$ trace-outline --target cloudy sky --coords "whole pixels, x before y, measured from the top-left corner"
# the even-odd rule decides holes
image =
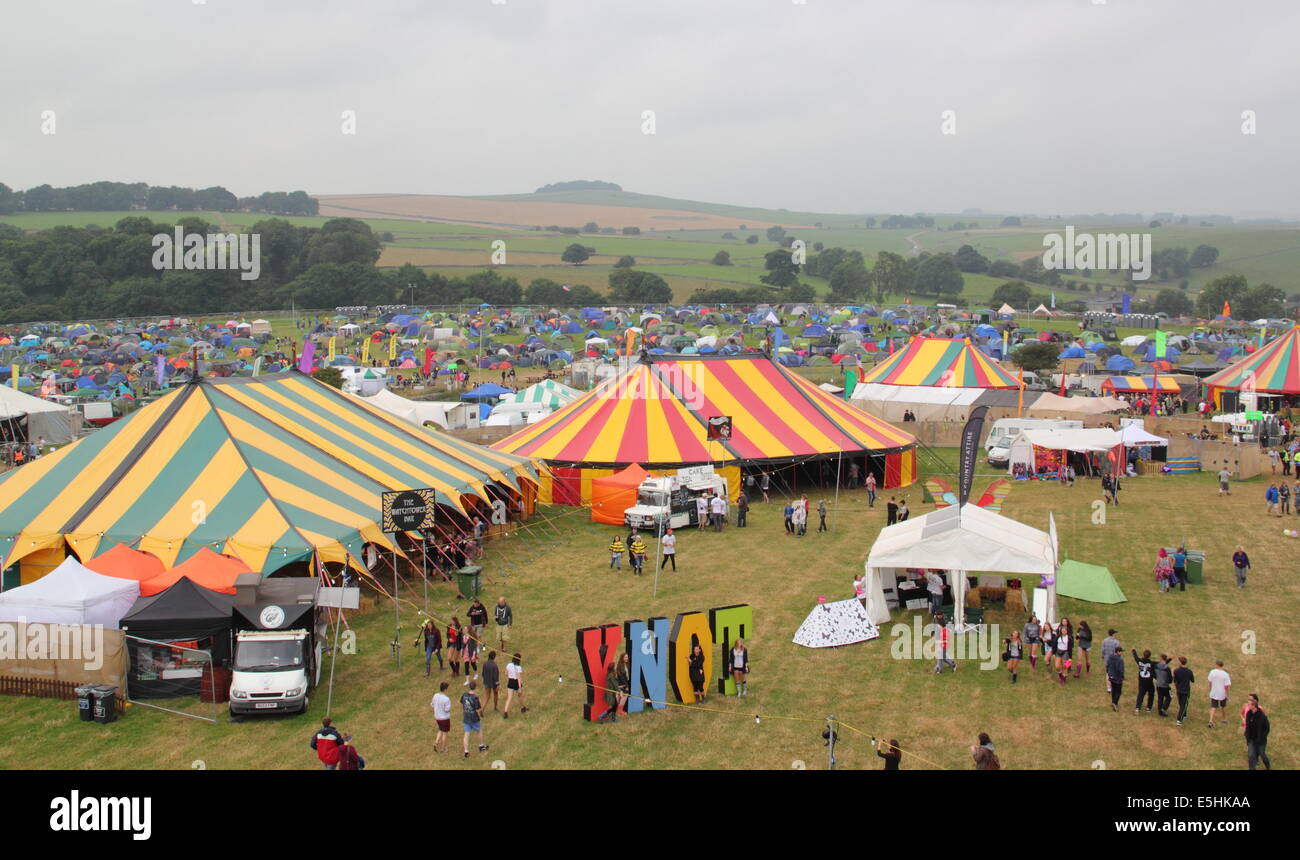
[[[549,182],[583,178],[616,181],[628,190],[708,201],[834,212],[957,211],[968,207],[1049,215],[1107,211],[1218,213],[1240,216],[1300,216],[1300,50],[1300,5],[1289,0],[804,0],[167,0],[6,2],[0,16],[0,181],[17,188],[107,179],[193,186],[224,185],[239,194],[303,188],[313,193],[407,192],[467,195],[524,192]],[[343,134],[343,111],[356,111],[355,134]],[[1242,134],[1243,111],[1254,111],[1256,134]],[[55,134],[42,134],[42,112],[54,111]],[[956,134],[942,133],[944,111],[955,111]],[[654,135],[643,133],[643,111],[654,111]]]

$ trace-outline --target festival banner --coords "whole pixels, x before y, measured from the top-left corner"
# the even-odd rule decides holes
[[[331,336],[328,341],[328,363],[332,363],[336,355],[336,348],[337,336]]]
[[[361,353],[361,364],[364,365],[370,361],[370,354],[371,338],[368,336],[363,339],[363,343]]]
[[[392,335],[389,340],[388,355],[389,361],[397,359],[397,351],[398,339],[397,335]]]
[[[968,500],[976,466],[976,457],[980,448],[979,442],[988,408],[987,406],[978,406],[972,412],[963,430],[961,441],[959,464],[959,486],[958,507],[964,505]]]
[[[299,370],[303,373],[310,374],[312,371],[315,349],[315,343],[309,340],[305,343],[302,355],[299,364]]]

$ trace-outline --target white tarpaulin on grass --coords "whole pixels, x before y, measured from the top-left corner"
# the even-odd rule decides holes
[[[792,642],[810,648],[835,647],[871,640],[879,637],[879,629],[870,619],[860,601],[855,598],[820,604],[812,609],[808,616],[795,633]]]

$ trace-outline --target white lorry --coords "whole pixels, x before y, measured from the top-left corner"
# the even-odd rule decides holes
[[[675,476],[645,479],[637,490],[637,504],[625,510],[624,521],[630,527],[657,534],[664,528],[682,528],[698,524],[696,498],[701,497],[710,498],[717,493],[726,498],[728,490],[725,478],[715,473],[711,466],[680,468]]]
[[[237,595],[234,610],[234,649],[229,707],[232,715],[268,712],[301,713],[309,706],[309,691],[319,681],[322,651],[325,641],[325,615],[316,602],[319,580],[312,577],[270,578],[256,585],[236,583]],[[246,575],[261,579],[258,574]]]
[[[991,466],[1004,468],[1008,465],[1011,442],[1025,429],[1083,429],[1083,422],[1079,420],[1024,418],[1003,418],[996,420],[989,432],[985,445],[987,460]]]

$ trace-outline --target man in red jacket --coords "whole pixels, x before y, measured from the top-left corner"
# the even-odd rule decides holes
[[[313,735],[310,744],[311,748],[316,751],[318,758],[323,764],[326,770],[337,770],[340,756],[339,747],[346,741],[346,737],[333,727],[331,718],[325,717],[322,722],[322,728]]]

